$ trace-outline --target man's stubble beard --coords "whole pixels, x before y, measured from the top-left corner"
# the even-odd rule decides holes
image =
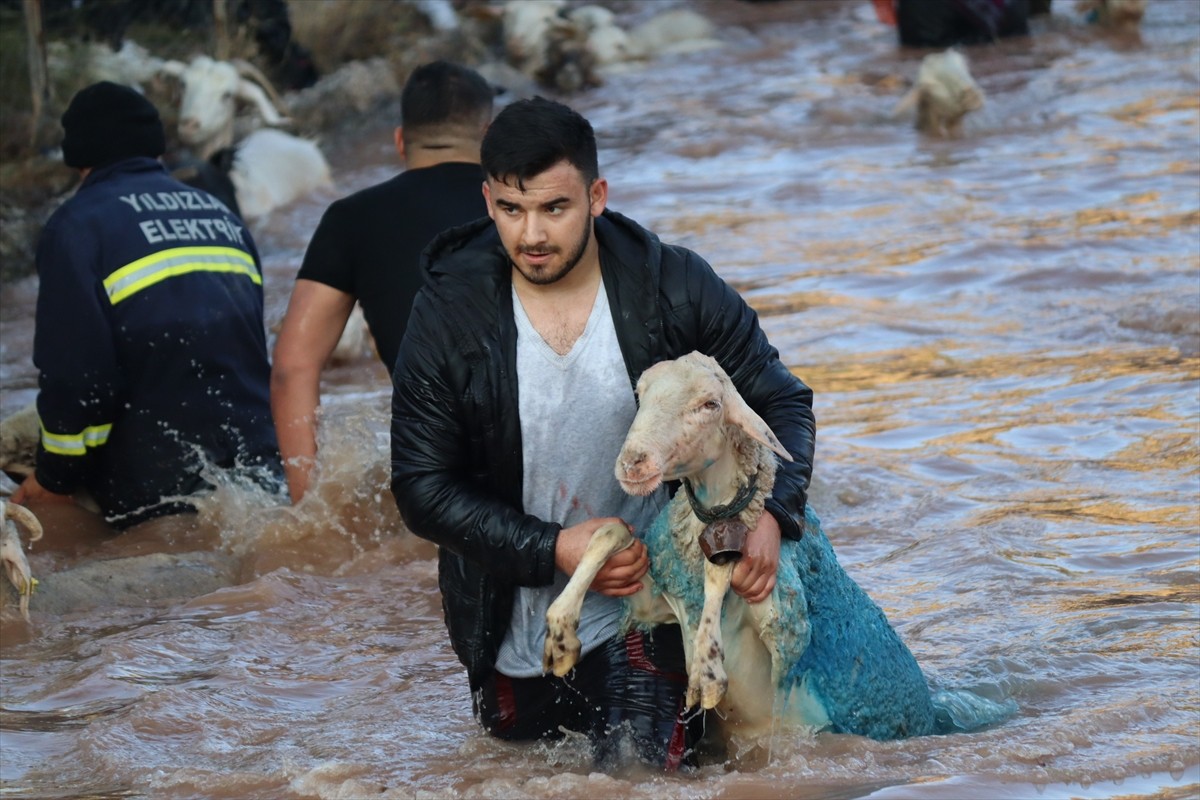
[[[582,259],[590,240],[592,226],[590,219],[584,227],[583,234],[577,247],[566,261],[561,269],[551,274],[540,274],[536,270],[532,274],[521,267],[516,261],[513,265],[529,283],[536,285],[547,285],[557,282],[569,274]],[[518,248],[518,254],[528,251]]]

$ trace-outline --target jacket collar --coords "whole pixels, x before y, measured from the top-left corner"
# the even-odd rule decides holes
[[[595,221],[595,232],[600,251],[601,269],[616,328],[617,335],[632,384],[644,370],[664,356],[663,326],[658,304],[663,248],[657,236],[618,212],[606,210]],[[448,299],[469,300],[475,311],[499,315],[510,303],[511,265],[491,218],[485,217],[444,232],[428,245],[421,257],[422,272],[433,294],[449,293]],[[501,320],[501,330],[509,327]]]
[[[631,220],[616,212],[606,211],[596,221],[596,235],[601,249],[601,268],[620,346],[632,387],[644,370],[663,357],[663,323],[658,307],[663,249],[657,237]]]
[[[143,157],[139,156],[121,160],[92,169],[79,187],[83,188],[105,180],[112,176],[124,174],[131,174],[147,172],[154,172],[167,173],[164,165],[157,158]]]

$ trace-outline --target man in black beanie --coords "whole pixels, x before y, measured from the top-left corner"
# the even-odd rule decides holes
[[[62,143],[63,160],[67,166],[82,169],[104,166],[121,160],[140,156],[156,158],[165,152],[165,134],[158,111],[150,101],[129,86],[103,81],[87,87],[76,94],[62,117],[62,123],[65,133]]]
[[[63,160],[84,176],[78,191],[51,216],[40,237],[36,259],[39,281],[33,360],[39,371],[37,408],[41,423],[36,469],[11,499],[26,504],[65,502],[80,488],[90,491],[110,525],[119,531],[157,517],[195,512],[189,497],[212,488],[202,474],[213,469],[229,470],[280,491],[283,476],[269,408],[269,371],[263,317],[262,269],[254,242],[240,220],[213,196],[172,179],[158,158],[165,150],[163,127],[155,106],[129,87],[101,81],[78,92],[63,115]]]

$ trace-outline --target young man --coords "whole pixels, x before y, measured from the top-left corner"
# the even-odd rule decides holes
[[[271,381],[272,407],[292,501],[299,502],[308,489],[317,451],[316,426],[321,371],[337,344],[356,300],[361,304],[380,358],[390,374],[415,294],[423,282],[418,262],[421,251],[439,232],[485,216],[487,210],[480,192],[479,146],[484,131],[492,116],[493,88],[472,69],[445,62],[435,62],[416,68],[407,82],[401,98],[402,126],[395,129],[395,145],[407,171],[332,204],[324,215],[308,247],[275,347]]]
[[[418,296],[394,373],[392,454],[393,490],[404,520],[414,533],[437,543],[443,604],[452,644],[468,672],[476,714],[487,731],[506,740],[558,737],[562,727],[588,733],[604,766],[630,742],[642,760],[670,769],[690,760],[696,726],[685,726],[682,705],[686,674],[678,625],[623,633],[621,598],[638,591],[649,564],[641,542],[611,557],[590,588],[580,627],[584,655],[574,672],[562,679],[541,674],[546,607],[572,574],[593,531],[617,517],[636,530],[646,528],[668,499],[665,489],[645,499],[626,496],[615,480],[612,468],[636,409],[633,387],[641,372],[656,362],[699,350],[716,358],[796,460],[781,466],[773,496],[734,574],[733,589],[751,602],[761,602],[773,589],[781,535],[799,537],[811,469],[815,428],[809,389],[787,370],[757,324],[756,314],[694,252],[665,244],[632,221],[606,209],[607,182],[599,176],[595,139],[590,123],[566,106],[539,98],[511,104],[498,114],[483,141],[484,190],[490,218],[442,235],[426,250],[427,285]]]
[[[186,496],[211,487],[201,474],[206,467],[245,468],[279,489],[282,476],[269,407],[269,371],[264,330],[262,277],[257,250],[242,222],[214,197],[171,179],[158,159],[166,147],[163,127],[155,106],[129,87],[101,81],[78,92],[62,117],[64,163],[81,171],[83,181],[76,194],[51,216],[40,238],[36,260],[40,277],[33,359],[39,371],[38,411],[42,430],[35,471],[12,498],[21,503],[67,502],[75,490],[88,489],[111,525],[121,530],[149,519],[192,511]]]

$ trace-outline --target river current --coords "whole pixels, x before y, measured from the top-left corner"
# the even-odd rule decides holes
[[[35,593],[31,625],[5,611],[0,662],[0,791],[7,797],[298,798],[916,798],[1196,798],[1200,789],[1200,1],[1153,0],[1138,30],[1113,32],[1089,24],[1063,0],[1023,38],[965,50],[987,100],[956,139],[929,139],[892,114],[924,52],[902,51],[865,2],[694,3],[719,24],[720,48],[666,57],[611,75],[601,87],[567,98],[594,123],[613,208],[703,255],[753,305],[787,365],[814,389],[818,442],[812,501],[844,566],[886,612],[933,682],[1017,702],[1013,718],[981,733],[882,742],[820,733],[735,743],[724,759],[686,775],[593,773],[584,742],[514,745],[487,738],[473,722],[465,675],[449,648],[441,617],[434,548],[404,530],[388,488],[388,375],[371,360],[336,367],[325,374],[319,486],[294,510],[269,497],[223,486],[201,512],[218,546],[241,559],[237,585],[183,601],[56,615],[39,612]],[[254,232],[265,260],[268,325],[280,319],[309,235],[330,200],[394,174],[388,119],[328,144],[339,190],[280,210]],[[6,416],[35,397],[31,353],[36,277],[0,291],[0,403]],[[93,550],[32,550],[34,574],[73,560],[137,553],[145,544],[113,540]],[[613,4],[632,21],[666,4]]]

